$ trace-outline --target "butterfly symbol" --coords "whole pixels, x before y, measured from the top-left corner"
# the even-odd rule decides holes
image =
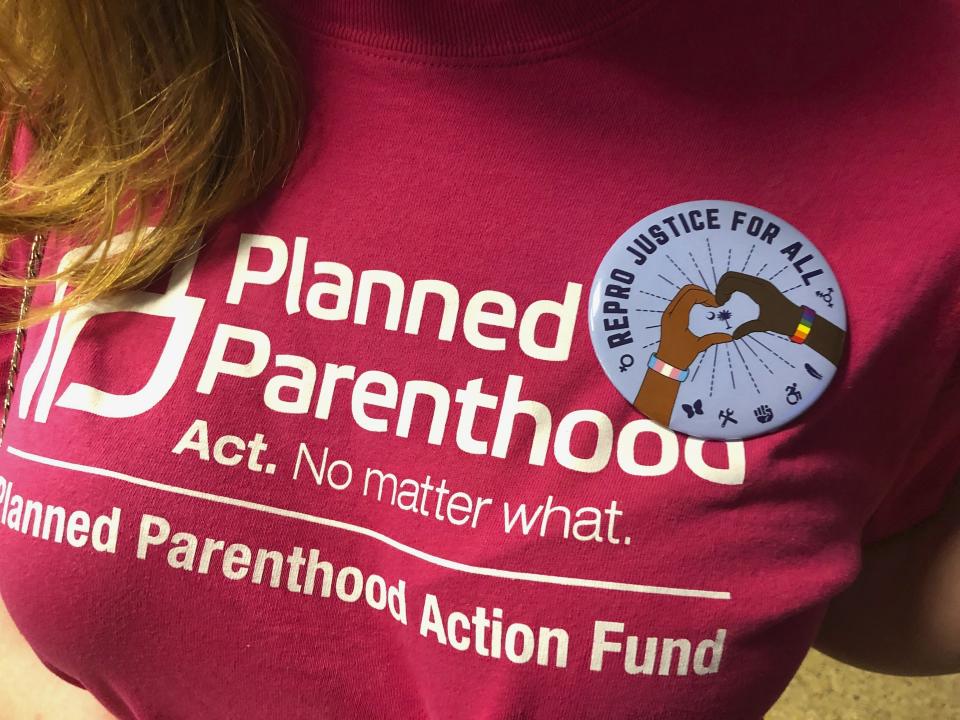
[[[696,415],[703,415],[702,400],[699,399],[694,402],[692,406],[689,404],[682,404],[681,406],[686,414],[688,419],[692,418]]]

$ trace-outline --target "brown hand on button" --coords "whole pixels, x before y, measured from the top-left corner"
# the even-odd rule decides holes
[[[797,329],[802,313],[802,309],[784,296],[782,292],[770,281],[738,272],[727,272],[719,279],[715,295],[718,304],[726,304],[734,292],[742,292],[752,299],[759,307],[759,317],[744,323],[736,328],[733,333],[733,339],[739,339],[751,333],[768,331],[777,333],[791,337]]]
[[[698,337],[689,330],[689,315],[694,305],[700,304],[710,307],[719,307],[716,299],[707,289],[691,284],[681,288],[661,316],[661,339],[655,357],[681,370],[687,370],[699,354],[715,345],[732,341],[732,337],[725,333],[713,333]],[[668,426],[678,393],[680,382],[648,368],[634,402],[634,407],[661,425]]]
[[[738,340],[752,333],[771,332],[792,337],[797,330],[802,314],[802,308],[790,301],[771,281],[737,272],[726,272],[718,281],[715,297],[718,303],[725,304],[735,292],[742,292],[751,298],[759,306],[759,317],[739,325],[733,332],[733,339]],[[842,355],[845,332],[818,314],[804,343],[836,366]]]
[[[698,337],[689,330],[690,313],[694,305],[704,305],[708,307],[717,307],[721,304],[709,291],[699,286],[690,284],[681,288],[665,310],[661,318],[661,338],[656,355],[660,360],[680,369],[687,369],[700,353],[716,344],[730,342],[733,338],[727,333],[713,333]]]

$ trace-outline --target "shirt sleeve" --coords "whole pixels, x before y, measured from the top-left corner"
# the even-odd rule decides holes
[[[875,542],[907,530],[933,515],[940,509],[953,483],[960,482],[960,362],[955,358],[951,371],[927,417],[919,434],[920,439],[910,451],[908,458],[892,487],[875,511],[866,526],[863,539],[865,543]]]

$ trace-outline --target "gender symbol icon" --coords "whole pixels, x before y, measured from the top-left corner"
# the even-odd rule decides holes
[[[793,421],[819,399],[836,372],[845,345],[846,313],[839,282],[819,250],[800,231],[782,219],[756,207],[728,201],[693,201],[669,207],[641,219],[618,238],[604,257],[593,281],[588,307],[591,338],[600,364],[617,390],[639,411],[657,423],[689,435],[712,439],[740,439],[768,433]]]

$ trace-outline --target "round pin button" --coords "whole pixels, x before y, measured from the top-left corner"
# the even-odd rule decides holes
[[[836,372],[845,345],[846,313],[838,282],[822,254],[798,229],[767,211],[737,202],[704,200],[678,204],[648,215],[625,231],[606,253],[593,280],[588,307],[591,337],[599,362],[615,387],[635,409],[660,424],[687,435],[708,439],[741,439],[768,433],[793,421],[821,396]]]

